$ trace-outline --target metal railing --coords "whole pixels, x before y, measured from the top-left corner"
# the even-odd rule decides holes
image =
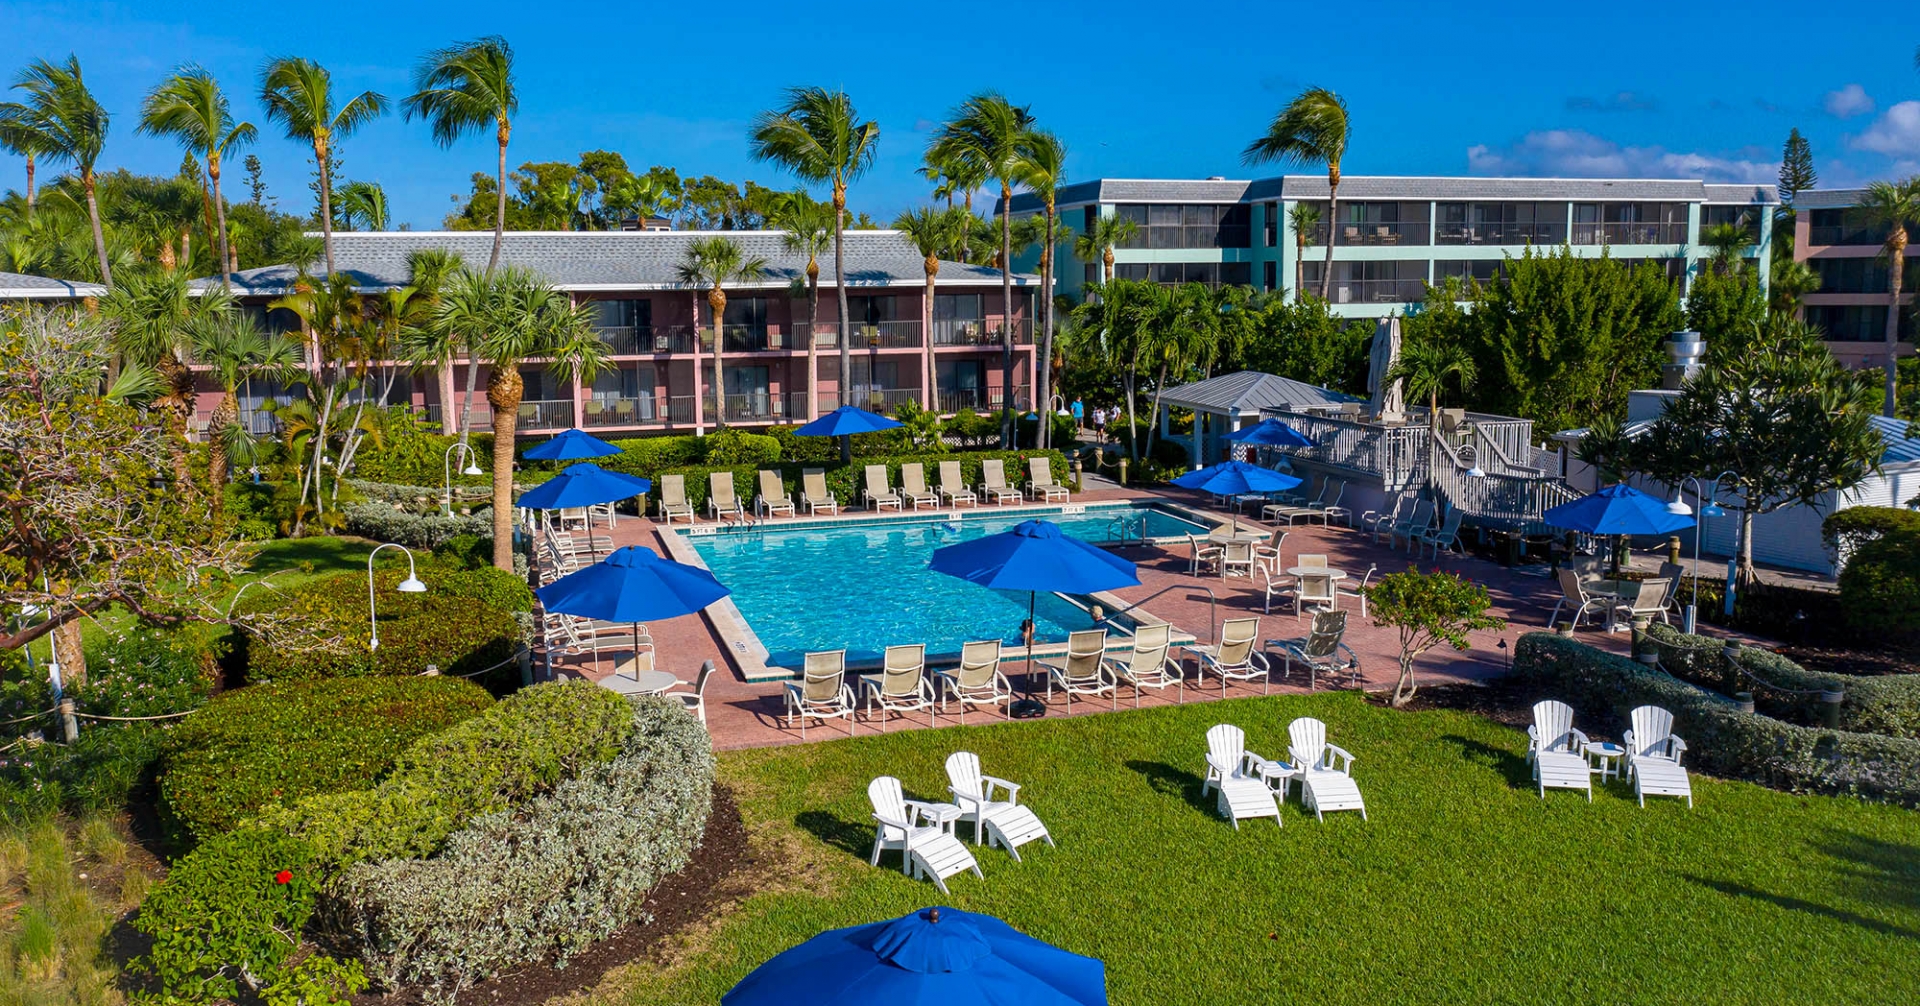
[[[635,398],[594,398],[584,404],[584,425],[588,427],[613,426],[627,426],[664,423],[665,418],[658,406],[658,399],[651,394]]]
[[[574,422],[574,402],[570,400],[535,400],[521,402],[517,409],[516,430],[549,429],[563,429],[572,427]]]
[[[1885,241],[1887,235],[1883,232],[1876,232],[1856,224],[1841,224],[1837,225],[1818,225],[1810,226],[1808,244],[1816,246],[1829,246],[1833,245],[1846,246],[1881,246]]]
[[[1000,346],[1005,334],[1005,322],[998,318],[957,320],[953,319],[934,320],[932,332],[934,346]],[[1032,325],[1027,319],[1016,319],[1013,324],[1014,344],[1029,346],[1032,342]]]
[[[1567,230],[1564,223],[1551,222],[1545,223],[1483,222],[1469,225],[1457,224],[1439,224],[1434,242],[1439,245],[1555,245],[1565,243]]]
[[[1430,224],[1426,219],[1389,222],[1342,223],[1335,225],[1338,246],[1426,246],[1429,242]],[[1315,226],[1309,233],[1309,245],[1325,247],[1330,226],[1323,222]]]
[[[923,344],[921,324],[918,320],[893,320],[870,323],[862,321],[852,323],[849,328],[849,344],[853,349],[870,348],[920,348]],[[822,349],[839,349],[839,327],[837,323],[822,322],[814,327],[815,345]]]
[[[1657,245],[1686,243],[1689,226],[1683,221],[1670,222],[1577,222],[1572,225],[1571,244],[1578,245]]]
[[[806,417],[805,394],[801,392],[776,393],[772,392],[724,395],[726,422],[786,421],[797,418],[803,421]],[[710,423],[717,419],[715,396],[709,391],[704,395],[705,419]]]
[[[1331,302],[1338,304],[1388,303],[1417,303],[1424,299],[1426,292],[1425,279],[1342,279],[1336,276],[1331,285]],[[1309,285],[1316,284],[1319,279],[1309,276]]]
[[[694,345],[694,335],[692,325],[668,325],[664,326],[602,326],[598,328],[599,337],[608,344],[615,355],[653,355],[673,353],[692,353]]]

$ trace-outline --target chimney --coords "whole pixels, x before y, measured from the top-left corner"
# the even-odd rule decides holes
[[[1707,346],[1700,332],[1692,331],[1679,331],[1671,334],[1663,344],[1671,360],[1663,366],[1662,390],[1680,391],[1686,382],[1699,372]]]

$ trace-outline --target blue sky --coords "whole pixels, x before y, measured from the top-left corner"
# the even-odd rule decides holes
[[[1211,3],[1197,6],[1117,0],[1097,5],[1028,0],[963,9],[892,2],[647,4],[407,3],[0,3],[0,70],[10,75],[29,59],[78,53],[90,83],[116,117],[104,163],[169,172],[181,158],[177,147],[134,134],[140,97],[178,62],[203,63],[237,95],[241,115],[260,121],[252,93],[259,65],[272,55],[301,54],[331,67],[338,88],[405,95],[412,63],[427,48],[498,31],[516,46],[522,98],[509,161],[574,159],[583,149],[618,149],[636,169],[652,164],[787,187],[792,181],[745,157],[746,122],[794,83],[844,87],[883,129],[877,164],[852,190],[852,204],[884,219],[925,199],[925,183],[913,173],[933,122],[972,91],[993,87],[1026,104],[1070,146],[1070,178],[1272,174],[1240,166],[1239,152],[1287,98],[1308,84],[1330,87],[1348,98],[1355,123],[1347,173],[1691,177],[1771,181],[1784,136],[1796,125],[1811,139],[1823,186],[1920,171],[1920,7],[1895,3],[1862,17],[1825,17],[1804,3],[1382,4]],[[400,221],[435,227],[476,170],[493,170],[490,135],[444,150],[396,114],[344,142],[345,176],[382,183]],[[285,208],[302,208],[308,164],[301,148],[261,125],[266,180]],[[0,187],[21,184],[19,162],[0,163]],[[244,199],[233,170],[228,194]]]

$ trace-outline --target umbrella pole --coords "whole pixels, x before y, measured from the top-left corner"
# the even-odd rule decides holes
[[[1022,633],[1026,648],[1025,669],[1025,677],[1029,699],[1036,693],[1032,680],[1032,647],[1035,634],[1035,607],[1037,592],[1030,590],[1030,597],[1029,616],[1022,628]]]
[[[851,459],[850,448],[850,435],[844,435],[839,437],[840,449],[840,457],[842,464],[849,464]]]

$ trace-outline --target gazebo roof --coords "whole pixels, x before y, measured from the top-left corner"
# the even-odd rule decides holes
[[[1252,371],[1241,371],[1169,389],[1161,397],[1161,403],[1217,414],[1258,415],[1262,408],[1299,410],[1366,401],[1361,398],[1284,377]]]

